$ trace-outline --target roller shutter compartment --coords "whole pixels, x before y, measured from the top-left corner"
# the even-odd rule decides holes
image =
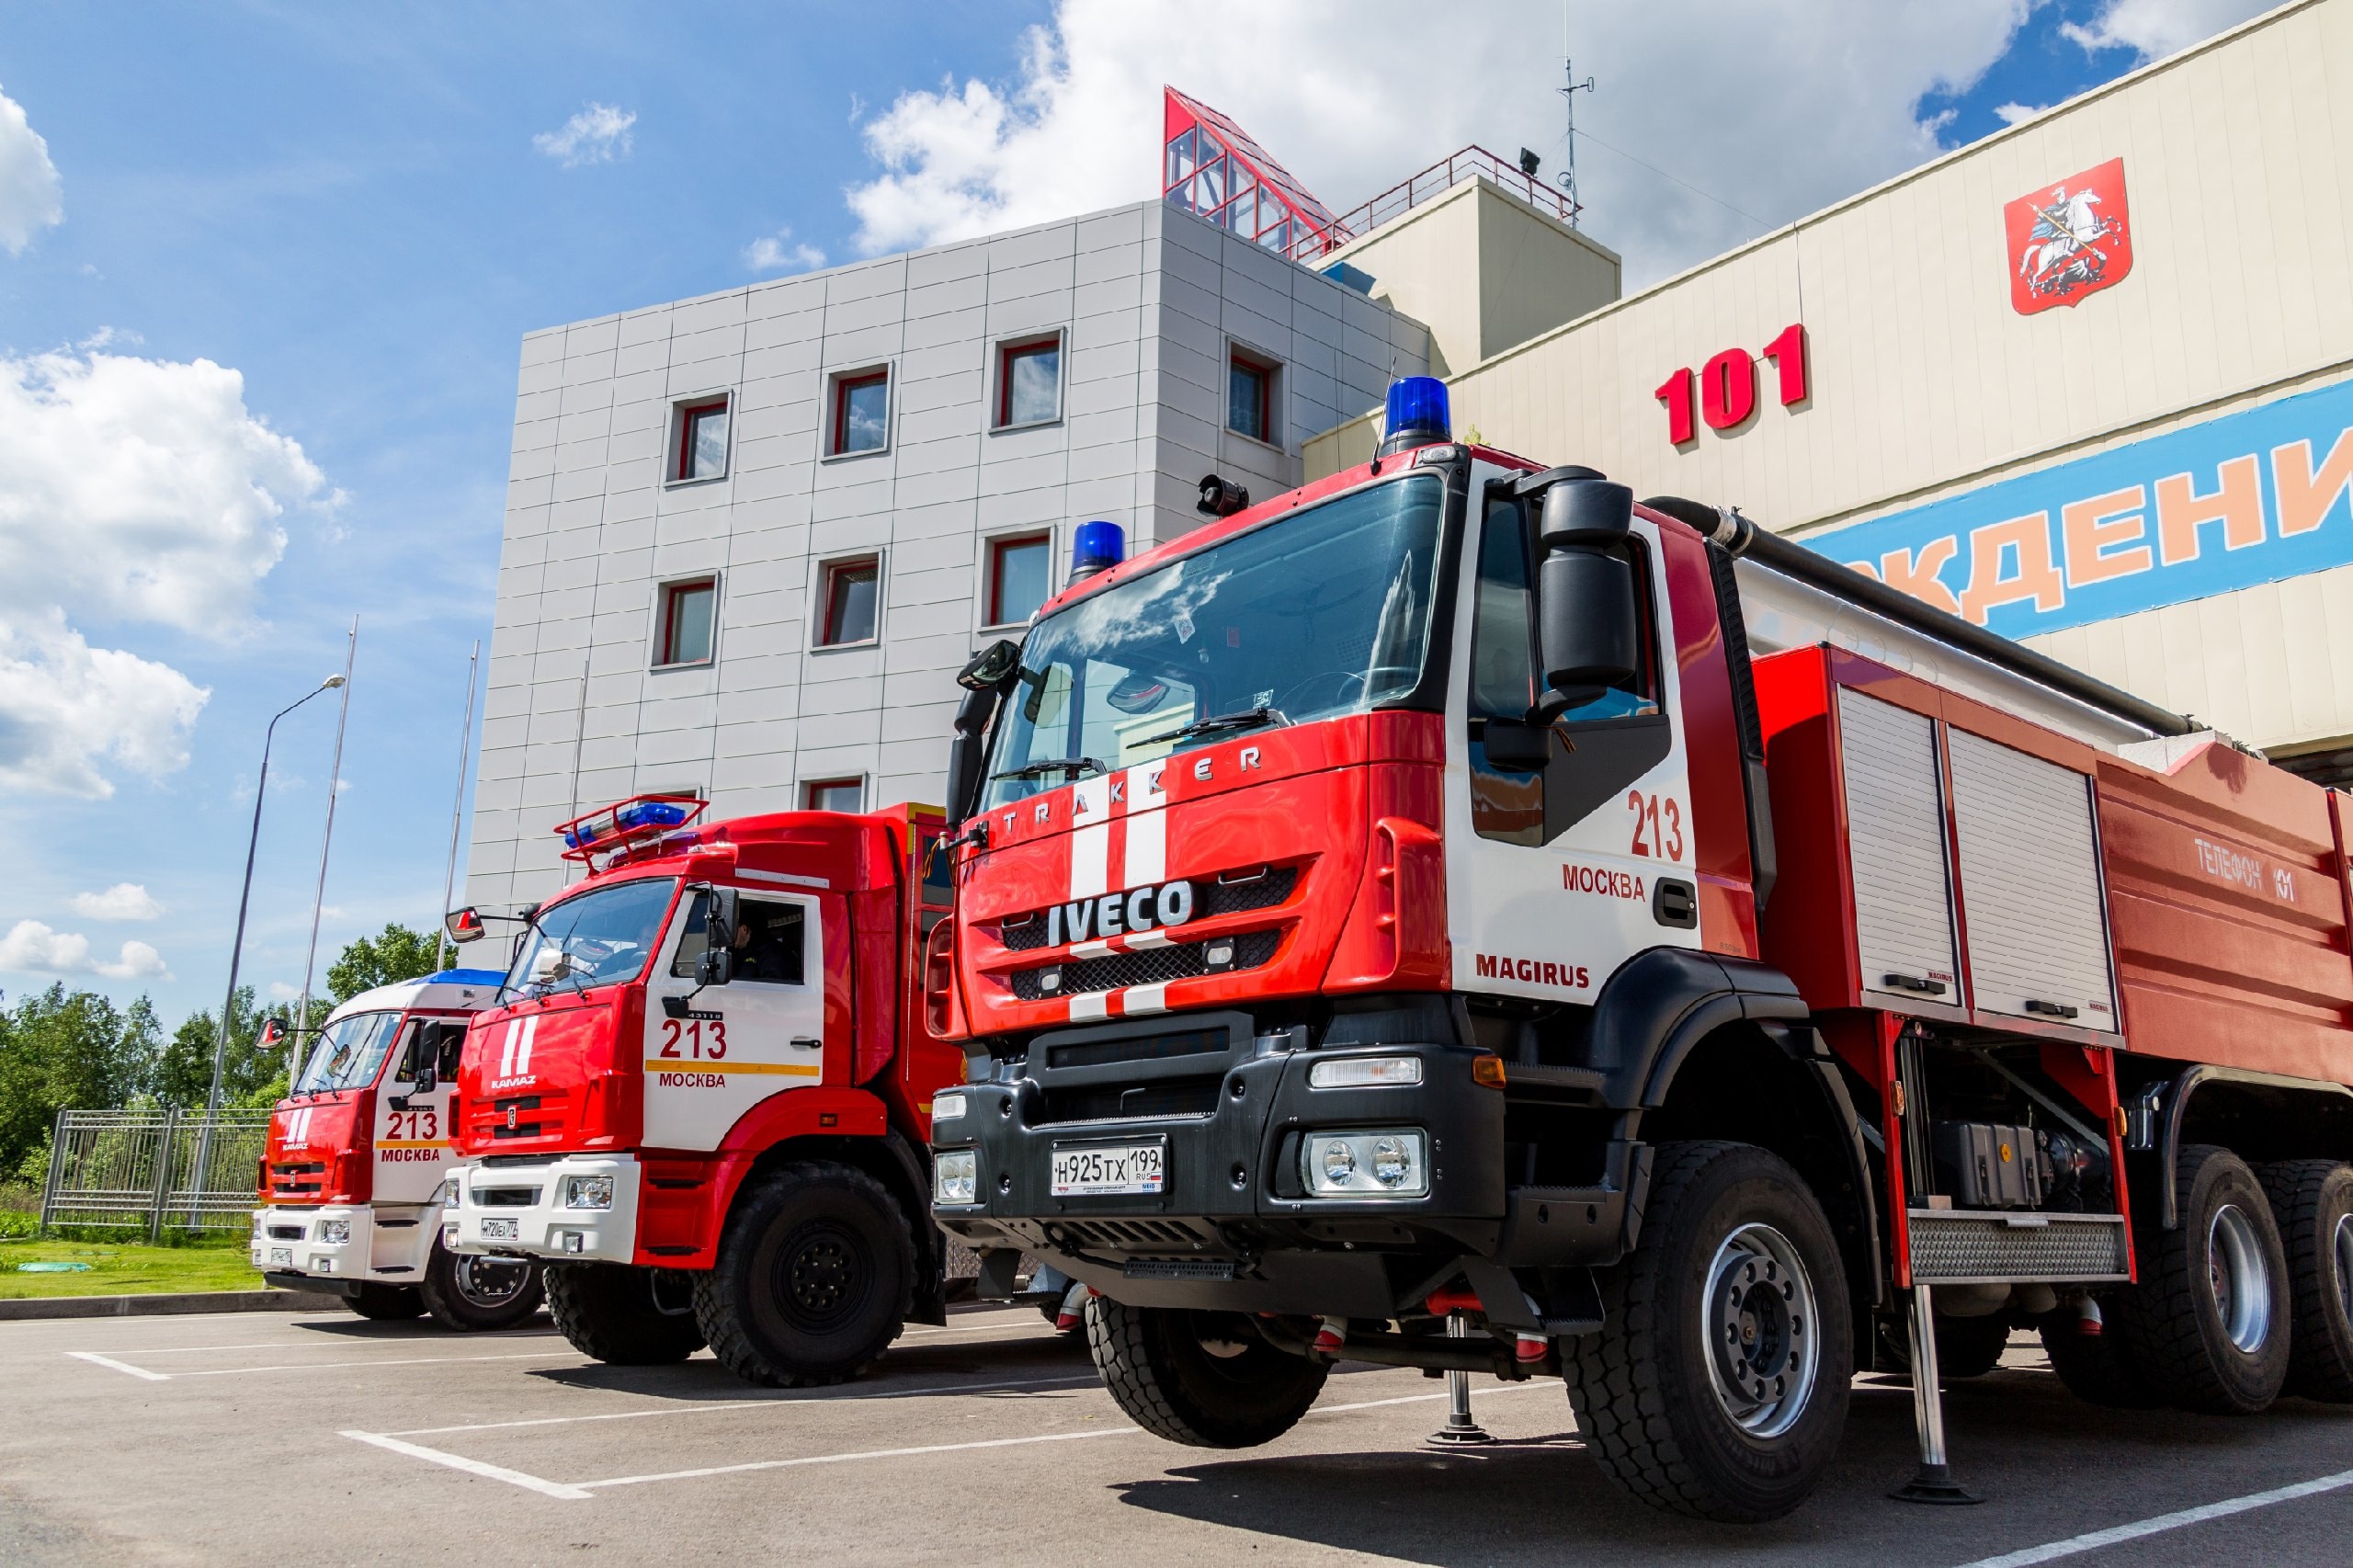
[[[1960,1004],[1943,812],[1934,722],[1924,716],[1843,687],[1838,691],[1840,736],[1861,989],[1868,997]]]
[[[2089,778],[2081,774],[1958,729],[1949,730],[1962,907],[1967,934],[1972,1005],[1981,1010],[2111,1032],[2118,1028]]]

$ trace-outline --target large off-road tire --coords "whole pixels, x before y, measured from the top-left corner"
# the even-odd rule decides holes
[[[706,1343],[691,1308],[683,1276],[670,1271],[605,1263],[547,1263],[542,1269],[546,1303],[558,1329],[574,1348],[595,1359],[613,1365],[660,1365],[684,1360]]]
[[[417,1287],[365,1283],[358,1288],[357,1293],[346,1299],[346,1304],[358,1315],[376,1321],[405,1321],[423,1315],[427,1310]]]
[[[807,1162],[764,1173],[748,1180],[735,1200],[711,1271],[697,1277],[695,1313],[719,1361],[747,1381],[768,1386],[799,1387],[835,1383],[856,1375],[880,1358],[901,1332],[911,1312],[916,1267],[913,1233],[900,1207],[880,1182],[855,1167],[833,1162]]]
[[[2011,1327],[2007,1311],[1979,1317],[1936,1316],[1934,1323],[1939,1376],[1944,1380],[1981,1377],[1997,1367],[2009,1341]]]
[[[2122,1333],[2126,1354],[2164,1401],[2185,1410],[2221,1415],[2253,1415],[2268,1407],[2281,1392],[2289,1369],[2291,1303],[2288,1268],[2269,1199],[2245,1162],[2219,1146],[2186,1145],[2178,1153],[2176,1181],[2177,1228],[2168,1233],[2151,1225],[2134,1234],[2139,1283],[2110,1295],[2109,1327]]]
[[[1846,1418],[1854,1358],[1849,1298],[1841,1257],[1824,1211],[1796,1173],[1777,1155],[1749,1145],[1714,1142],[1663,1144],[1657,1152],[1640,1247],[1600,1278],[1606,1329],[1563,1343],[1563,1369],[1580,1429],[1605,1472],[1635,1496],[1665,1510],[1715,1520],[1754,1522],[1782,1517],[1805,1501],[1834,1458]]]
[[[2280,1234],[2289,1274],[2291,1301],[2288,1393],[2327,1403],[2353,1403],[2353,1167],[2324,1159],[2268,1163],[2259,1172]]]
[[[2094,1405],[2114,1409],[2145,1409],[2165,1402],[2133,1363],[2123,1335],[2109,1322],[2085,1319],[2072,1308],[2063,1305],[2037,1320],[2041,1341],[2060,1381],[2074,1395]]]
[[[436,1241],[419,1288],[425,1308],[443,1326],[466,1333],[506,1329],[529,1319],[539,1310],[544,1295],[540,1267],[537,1260],[454,1254]]]
[[[1260,1338],[1245,1319],[1228,1314],[1127,1306],[1099,1294],[1088,1300],[1085,1328],[1094,1360],[1117,1404],[1142,1427],[1170,1441],[1198,1447],[1238,1449],[1266,1444],[1292,1427],[1320,1395],[1329,1367],[1277,1348]]]

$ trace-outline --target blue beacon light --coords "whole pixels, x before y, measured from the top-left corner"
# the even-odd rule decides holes
[[[1124,533],[1120,525],[1108,521],[1095,520],[1083,523],[1074,530],[1069,582],[1075,583],[1115,566],[1124,559]]]
[[[1451,440],[1448,392],[1444,381],[1433,376],[1404,377],[1392,382],[1387,392],[1384,435],[1377,455],[1383,458],[1415,447]]]

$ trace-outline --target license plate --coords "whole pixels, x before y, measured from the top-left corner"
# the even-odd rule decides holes
[[[269,1250],[268,1258],[269,1264],[274,1267],[292,1267],[292,1249],[289,1247],[274,1247]]]
[[[1155,1143],[1057,1148],[1051,1153],[1051,1188],[1052,1196],[1138,1195],[1163,1193],[1165,1186],[1165,1146]]]
[[[484,1240],[501,1239],[509,1240],[517,1239],[518,1235],[518,1221],[512,1218],[485,1218],[482,1222],[482,1234]]]

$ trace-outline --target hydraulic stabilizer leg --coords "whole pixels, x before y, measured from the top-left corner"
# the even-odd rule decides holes
[[[1915,1284],[1912,1292],[1909,1328],[1915,1423],[1920,1459],[1918,1472],[1910,1483],[1890,1494],[1895,1500],[1933,1505],[1969,1505],[1984,1501],[1952,1481],[1947,1457],[1932,1310],[1932,1287]]]
[[[1495,1439],[1472,1419],[1470,1402],[1471,1372],[1458,1369],[1447,1371],[1449,1404],[1446,1425],[1426,1440],[1432,1445],[1459,1446],[1487,1444]],[[1447,1337],[1459,1340],[1472,1336],[1469,1318],[1460,1312],[1449,1313],[1447,1322]]]

